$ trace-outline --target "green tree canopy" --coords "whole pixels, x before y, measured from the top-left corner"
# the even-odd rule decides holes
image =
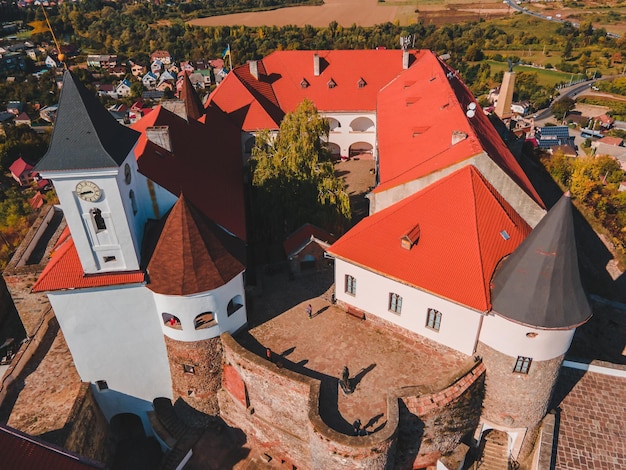
[[[329,131],[328,121],[319,115],[312,101],[304,100],[295,111],[286,115],[281,123],[279,133],[275,135],[267,130],[260,133],[257,137],[250,164],[252,179],[252,204],[254,231],[257,241],[274,242],[283,240],[285,236],[303,224],[309,222],[333,231],[341,231],[345,223],[350,220],[350,201],[342,181],[335,175],[333,163],[325,144]]]

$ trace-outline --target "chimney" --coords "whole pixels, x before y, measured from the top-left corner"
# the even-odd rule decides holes
[[[408,50],[404,49],[403,48],[402,55],[402,66],[404,70],[408,69],[409,67],[410,59],[410,55]]]
[[[169,130],[169,126],[154,126],[146,128],[146,135],[148,140],[168,151],[168,152],[172,152],[172,145]]]
[[[255,60],[251,60],[247,63],[249,63],[249,70],[251,75],[257,80],[259,79],[258,66],[258,62]]]
[[[316,52],[313,57],[314,63],[314,76],[319,76],[320,74],[320,58],[318,54]]]
[[[452,137],[451,144],[452,146],[466,139],[468,136],[467,134],[461,131],[456,130],[452,130]]]

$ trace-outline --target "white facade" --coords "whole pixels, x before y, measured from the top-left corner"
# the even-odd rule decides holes
[[[386,320],[401,327],[466,354],[470,355],[474,353],[480,327],[481,313],[463,306],[357,266],[340,259],[335,259],[335,269],[336,299]],[[427,326],[428,309],[434,309],[441,313],[441,319],[438,331]],[[397,294],[402,297],[402,305],[400,315],[390,310],[390,294]],[[356,281],[355,295],[346,292],[346,276],[352,276]]]
[[[567,353],[575,332],[575,328],[559,330],[553,329],[539,329],[512,322],[498,315],[490,314],[484,318],[479,340],[484,344],[502,353],[514,358],[519,356],[530,357],[536,361],[543,361],[553,359]]]
[[[356,113],[352,112],[348,113],[324,111],[319,112],[328,119],[330,126],[329,143],[338,146],[334,149],[333,153],[343,157],[351,157],[362,152],[369,152],[375,158],[376,140],[376,113],[371,111]]]
[[[226,284],[212,291],[186,296],[173,296],[154,293],[154,297],[157,315],[157,320],[162,326],[162,333],[174,340],[188,342],[204,340],[216,337],[225,332],[234,333],[247,323],[244,289],[243,272]],[[178,320],[175,327],[170,325],[168,321],[173,316]],[[209,318],[213,321],[207,324],[202,324]]]
[[[165,343],[160,325],[155,319],[155,304],[152,292],[142,285],[131,285],[100,288],[50,292],[48,296],[66,340],[81,380],[95,384],[105,380],[107,388],[94,394],[107,419],[119,413],[126,412],[138,414],[144,422],[144,426],[148,430],[146,411],[152,409],[152,400],[157,397],[172,397],[172,387]]]

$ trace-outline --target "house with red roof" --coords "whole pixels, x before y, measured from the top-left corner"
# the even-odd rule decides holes
[[[35,178],[36,172],[33,172],[33,166],[27,162],[21,157],[20,157],[12,163],[9,169],[13,178],[20,186],[24,186],[30,184]]]

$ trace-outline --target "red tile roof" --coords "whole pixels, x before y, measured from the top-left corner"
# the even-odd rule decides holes
[[[472,94],[457,76],[455,72],[430,52],[421,51],[415,64],[379,92],[377,110],[380,184],[373,192],[380,192],[466,160],[484,151],[505,172],[533,199],[544,208],[543,202],[528,178],[487,117],[476,103]],[[468,137],[451,146],[453,131],[458,131]],[[468,119],[466,112],[470,104],[475,107],[474,116]]]
[[[303,225],[286,238],[283,244],[284,251],[288,255],[290,254],[310,241],[314,237],[317,239],[330,244],[336,242],[336,237],[325,230],[309,223]]]
[[[148,288],[155,292],[168,295],[188,295],[213,290],[224,285],[245,270],[243,259],[246,250],[243,242],[229,235],[211,221],[198,210],[187,202],[182,194],[168,216],[148,266],[149,281]]]
[[[60,237],[48,263],[33,287],[33,292],[56,291],[69,289],[92,288],[116,285],[133,284],[144,282],[145,274],[140,271],[85,275],[74,242],[69,232],[69,228],[67,226]]]
[[[314,102],[319,111],[375,111],[377,92],[403,71],[401,50],[326,50],[322,51],[277,51],[257,62],[259,79],[253,78],[248,64],[237,67],[229,74],[209,97],[208,106],[214,105],[231,115],[236,115],[244,130],[255,130],[265,128],[277,129],[283,113],[292,112],[305,97]],[[314,54],[320,57],[320,76],[314,76]],[[334,88],[329,88],[328,84],[331,79],[337,84]],[[415,60],[416,53],[411,52],[411,61]],[[359,80],[364,80],[365,86],[359,87]],[[304,79],[309,86],[301,87]]]
[[[215,109],[207,109],[207,114],[199,121],[191,119],[187,121],[158,105],[152,112],[135,123],[132,128],[142,133],[134,150],[140,172],[175,195],[184,192],[186,198],[211,219],[245,241],[246,235],[243,182],[243,166],[241,153],[240,132],[222,113]],[[149,141],[146,135],[146,129],[153,126],[168,126],[173,152],[168,151]]]
[[[30,470],[35,469],[58,470],[69,470],[104,469],[105,465],[90,460],[14,429],[4,424],[0,424],[0,451],[2,468],[14,470]]]
[[[364,219],[328,249],[329,253],[370,270],[480,311],[490,311],[490,280],[498,262],[513,251],[532,230],[526,223],[472,165],[459,170],[388,208]],[[410,250],[402,246],[401,238],[412,230],[419,223],[420,237]],[[502,234],[506,230],[508,241]]]
[[[26,171],[29,171],[33,169],[33,166],[28,163],[20,157],[13,162],[9,168],[10,172],[14,175],[18,177]]]

